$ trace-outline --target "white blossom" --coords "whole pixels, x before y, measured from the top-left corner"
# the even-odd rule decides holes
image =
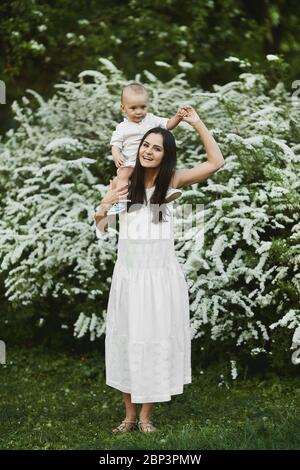
[[[40,24],[42,25],[39,25],[37,29],[38,29],[39,32],[43,32],[47,30],[47,26],[44,24]]]
[[[162,67],[165,67],[169,68],[170,66],[171,65],[163,61],[155,61],[155,65]]]
[[[32,39],[31,41],[30,39],[29,45],[30,49],[34,50],[35,51],[41,52],[45,52],[46,49],[44,45]]]
[[[190,336],[195,341],[203,341],[203,354],[225,342],[251,356],[273,353],[269,349],[281,346],[273,332],[275,328],[282,328],[290,338],[293,350],[299,343],[300,313],[295,299],[300,290],[299,281],[300,252],[299,248],[300,226],[298,214],[300,143],[290,129],[300,123],[300,109],[291,105],[289,93],[280,85],[269,91],[266,80],[261,74],[243,73],[235,81],[222,85],[215,85],[210,93],[189,85],[182,73],[165,83],[148,71],[141,72],[134,78],[145,83],[151,97],[151,108],[154,113],[170,117],[181,103],[190,103],[199,113],[219,144],[225,159],[225,166],[200,183],[184,188],[176,218],[178,223],[187,222],[188,229],[182,234],[177,225],[175,241],[176,254],[184,272],[190,295]],[[53,297],[57,303],[62,298],[69,310],[70,319],[61,319],[61,325],[74,324],[74,335],[78,338],[89,335],[91,342],[102,336],[106,328],[106,305],[117,248],[114,230],[96,237],[93,213],[107,189],[107,177],[113,174],[109,147],[110,136],[121,117],[119,113],[119,91],[127,81],[111,60],[99,58],[101,70],[82,70],[76,82],[66,81],[56,84],[54,96],[47,100],[32,90],[26,90],[26,99],[13,103],[12,108],[18,127],[8,132],[0,146],[0,182],[2,193],[0,204],[0,269],[7,301],[11,303],[13,315],[17,315],[21,307],[34,305]],[[191,168],[207,160],[205,150],[193,128],[177,126],[176,133],[178,148],[178,168]],[[185,204],[203,204],[201,211],[185,214],[182,209]],[[236,376],[236,359],[231,360],[232,376]],[[67,33],[67,40],[75,39],[74,33]],[[289,289],[282,289],[282,282],[288,283]],[[157,60],[156,65],[163,67],[162,62]]]
[[[267,55],[266,56],[267,60],[270,61],[278,61],[279,59],[279,57],[277,55],[269,54]]]
[[[181,68],[185,69],[189,69],[193,68],[193,64],[189,63],[191,62],[183,61],[179,61],[178,64]]]
[[[48,143],[45,148],[45,152],[49,152],[61,148],[65,147],[68,148],[73,148],[71,147],[77,148],[81,150],[83,147],[79,140],[77,139],[72,138],[68,137],[64,137],[60,138],[57,138]]]
[[[230,362],[231,366],[231,376],[234,381],[238,376],[238,374],[236,362],[235,360],[231,360]]]

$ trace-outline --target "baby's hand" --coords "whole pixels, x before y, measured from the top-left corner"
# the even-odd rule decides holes
[[[121,155],[116,155],[118,156],[113,156],[114,161],[117,168],[118,168],[124,164],[125,160],[123,156]]]
[[[202,121],[198,114],[192,106],[186,106],[187,114],[183,119],[187,122],[193,126],[198,122]]]
[[[178,108],[177,115],[178,117],[183,118],[187,116],[188,116],[188,107],[186,107],[182,106]]]

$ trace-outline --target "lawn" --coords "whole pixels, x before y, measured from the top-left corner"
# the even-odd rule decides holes
[[[66,354],[36,348],[9,351],[6,366],[1,365],[0,430],[0,449],[100,449],[104,450],[121,449],[201,449],[300,449],[300,377],[292,378],[269,376],[264,379],[241,379],[219,387],[219,370],[216,366],[203,371],[194,367],[192,383],[184,387],[184,393],[173,397],[171,401],[155,405],[153,413],[153,422],[160,430],[155,434],[142,434],[137,430],[129,434],[114,436],[110,430],[123,420],[123,405],[120,392],[106,385],[104,360],[100,353]]]

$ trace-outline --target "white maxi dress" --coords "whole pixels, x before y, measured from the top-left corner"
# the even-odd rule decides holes
[[[175,254],[173,226],[173,203],[167,204],[168,213],[167,221],[156,223],[152,221],[153,213],[150,209],[150,198],[154,187],[146,188],[147,202],[142,208],[133,212],[124,212],[119,215],[119,234],[117,258],[113,273],[108,303],[106,321],[105,352],[106,384],[123,392],[131,394],[131,403],[165,402],[171,400],[171,395],[183,394],[183,385],[191,383],[191,335],[188,288],[184,274]]]

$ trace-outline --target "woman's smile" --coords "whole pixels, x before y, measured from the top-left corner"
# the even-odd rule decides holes
[[[145,155],[141,156],[144,157],[142,158],[149,161],[153,161],[153,158],[151,156],[143,154]]]

